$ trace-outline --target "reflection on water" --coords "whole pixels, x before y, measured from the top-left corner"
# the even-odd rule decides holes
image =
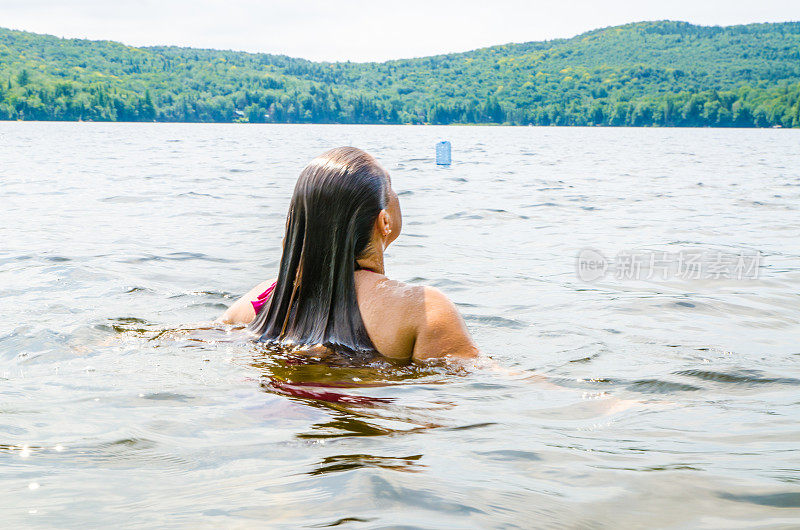
[[[317,466],[314,470],[307,472],[311,475],[319,475],[346,471],[366,467],[375,467],[398,471],[413,472],[423,471],[424,465],[419,462],[423,455],[413,455],[405,457],[385,457],[373,455],[361,454],[347,454],[345,455],[336,455],[324,458]]]
[[[798,252],[800,181],[797,131],[572,129],[536,128],[0,123],[0,242],[0,459],[2,463],[0,517],[7,527],[163,526],[402,527],[791,527],[800,524],[797,393],[800,382],[800,256]],[[316,154],[346,142],[374,152],[392,174],[404,211],[404,233],[389,250],[386,269],[398,280],[440,287],[456,301],[477,341],[499,366],[415,365],[282,350],[251,342],[245,329],[210,324],[240,293],[274,274],[290,192],[301,167]],[[757,278],[622,278],[610,273],[586,283],[576,273],[576,256],[586,248],[608,257],[629,251],[757,253],[762,257]],[[453,143],[454,165],[435,167],[432,146],[444,137]]]

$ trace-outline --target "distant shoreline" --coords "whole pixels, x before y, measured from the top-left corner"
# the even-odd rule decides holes
[[[330,126],[407,127],[444,127],[448,128],[459,127],[495,127],[566,129],[673,129],[696,130],[704,129],[725,130],[798,130],[798,128],[770,127],[694,126],[672,126],[650,125],[637,126],[621,125],[531,125],[484,123],[430,124],[398,124],[376,123],[279,123],[275,122],[267,123],[234,122],[162,121],[103,121],[81,120],[16,120],[0,119],[0,123],[38,123],[42,124],[65,123],[104,124],[119,124],[142,125],[146,124],[171,125],[223,125],[246,126],[297,126],[320,125]]]
[[[466,52],[376,63],[316,62],[277,55],[161,46],[137,48],[115,42],[68,39],[0,28],[0,120],[217,123],[422,124],[442,125],[631,126],[742,128],[800,128],[800,22],[766,23],[731,26],[700,26],[674,20],[634,23],[590,31],[569,39],[499,45]]]

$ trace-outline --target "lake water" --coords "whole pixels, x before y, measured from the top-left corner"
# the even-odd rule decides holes
[[[800,518],[800,131],[560,128],[38,123],[0,123],[0,519],[3,527],[325,527],[653,527],[797,527]],[[275,274],[287,206],[295,179],[309,159],[336,145],[358,145],[376,156],[390,172],[404,212],[404,232],[387,253],[387,275],[402,281],[438,286],[457,303],[482,351],[508,370],[376,365],[358,368],[297,363],[269,354],[227,329],[202,329],[240,294]],[[436,167],[433,146],[442,138],[453,142],[453,166]]]

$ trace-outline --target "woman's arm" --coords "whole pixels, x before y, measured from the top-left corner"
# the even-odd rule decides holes
[[[257,300],[259,295],[272,285],[276,280],[272,279],[261,283],[256,286],[230,306],[221,317],[216,321],[227,324],[249,324],[255,318],[256,314],[251,302]]]
[[[417,327],[417,331],[412,356],[413,360],[423,360],[448,356],[463,359],[471,359],[477,357],[479,352],[477,347],[472,340],[463,319],[454,304],[439,290],[431,287],[424,287],[423,308]]]

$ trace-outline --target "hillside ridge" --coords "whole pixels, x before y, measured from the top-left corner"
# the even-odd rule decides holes
[[[503,44],[462,52],[380,62],[316,62],[284,55],[170,46],[133,47],[114,41],[73,39],[0,28],[0,119],[70,120],[319,123],[477,123],[561,125],[800,127],[800,22],[757,23],[731,26],[701,26],[679,21],[664,20],[639,22],[594,29],[569,38]]]

